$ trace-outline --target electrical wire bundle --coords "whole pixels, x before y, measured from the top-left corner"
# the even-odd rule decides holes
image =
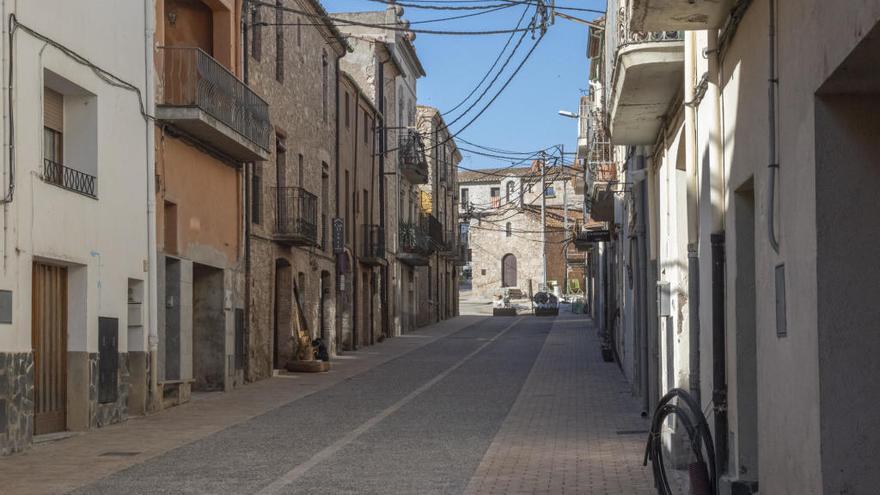
[[[686,430],[695,460],[689,464],[688,471],[692,495],[717,495],[717,479],[716,458],[710,430],[699,405],[688,392],[682,389],[673,389],[661,399],[653,414],[643,465],[647,466],[650,458],[658,495],[669,495],[673,493],[669,483],[669,479],[663,459],[663,442],[661,430],[667,418],[675,417]]]

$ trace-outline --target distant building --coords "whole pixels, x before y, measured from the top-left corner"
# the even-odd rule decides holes
[[[464,171],[459,174],[460,215],[468,220],[466,227],[470,257],[468,267],[471,274],[473,295],[491,297],[502,292],[503,288],[516,288],[527,294],[530,287],[534,293],[545,286],[545,282],[559,289],[560,294],[564,293],[571,280],[577,280],[577,287],[583,287],[583,273],[585,257],[570,249],[566,225],[570,231],[584,218],[581,209],[583,196],[575,193],[573,179],[576,171],[568,168],[547,167],[545,179],[546,225],[541,222],[541,178],[540,163],[536,162],[532,167],[513,167]],[[544,277],[544,263],[547,259],[546,281]]]

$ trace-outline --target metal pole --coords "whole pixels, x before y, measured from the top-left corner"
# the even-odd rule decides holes
[[[545,170],[546,160],[542,152],[542,156],[540,161],[541,173],[541,200],[541,226],[542,249],[543,253],[542,260],[542,274],[543,284],[546,291],[547,277],[547,261],[546,257],[547,251],[546,246],[546,193]]]

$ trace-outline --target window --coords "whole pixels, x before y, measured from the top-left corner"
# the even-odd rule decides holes
[[[321,200],[321,246],[322,250],[327,250],[329,246],[327,241],[328,231],[329,194],[329,168],[326,162],[322,162],[322,180],[321,191],[322,195]]]
[[[506,237],[511,237],[512,235],[512,226],[511,222],[507,222],[506,225],[505,234],[506,232]]]
[[[345,95],[345,101],[344,105],[345,105],[344,109],[345,125],[347,129],[350,128],[350,95],[346,90]]]
[[[346,170],[344,173],[345,178],[344,185],[345,197],[344,195],[345,201],[343,213],[345,218],[345,234],[346,244],[350,238],[351,240],[351,215],[349,214],[350,189],[349,171]]]
[[[492,187],[490,190],[490,195],[492,198],[496,198],[499,197],[500,193],[500,188],[496,187]]]
[[[298,171],[297,169],[298,177],[298,187],[304,187],[304,157],[301,153],[298,156]]]
[[[511,181],[506,184],[506,202],[510,203],[514,192],[514,182]]]
[[[251,194],[251,218],[253,223],[258,225],[261,223],[262,213],[262,189],[261,164],[254,164],[254,166],[251,183],[252,187]]]
[[[460,196],[461,198],[461,202],[460,204],[466,207],[469,202],[469,192],[467,188],[463,188],[462,187]]]
[[[556,194],[554,186],[550,185],[552,186],[547,186],[545,190],[545,196],[549,198],[555,198]]]
[[[284,28],[283,24],[284,20],[284,12],[282,9],[282,0],[276,0],[276,10],[275,14],[276,32],[276,80],[280,82],[284,82]]]
[[[329,69],[327,56],[326,52],[323,52],[321,60],[322,66],[322,113],[323,121],[327,123],[328,117],[328,89],[329,83],[328,79],[329,75]]]
[[[301,29],[302,23],[301,18],[297,17],[297,22],[296,20],[297,28],[297,46],[300,47],[302,46],[302,33]]]
[[[276,135],[276,182],[278,187],[284,187],[287,185],[286,174],[286,154],[287,150],[284,137],[280,135]]]
[[[365,144],[368,143],[368,140],[370,123],[368,115],[367,110],[364,110],[363,127],[363,139]]]
[[[262,48],[262,26],[260,25],[261,21],[261,9],[256,8],[252,10],[251,26],[252,36],[252,57],[256,60],[261,60]]]
[[[44,158],[57,164],[61,164],[63,160],[63,95],[48,88],[44,88]]]

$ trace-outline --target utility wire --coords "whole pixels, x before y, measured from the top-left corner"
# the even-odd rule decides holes
[[[252,0],[250,4],[259,7],[265,7],[295,13],[315,19],[324,19],[338,24],[368,27],[374,27],[393,31],[406,32],[410,32],[422,34],[460,36],[476,36],[506,34],[518,32],[527,32],[532,30],[532,27],[523,28],[474,31],[432,30],[418,29],[411,29],[402,25],[398,26],[393,26],[364,22],[321,14],[317,14],[285,6],[279,6],[262,1],[256,0]]]

